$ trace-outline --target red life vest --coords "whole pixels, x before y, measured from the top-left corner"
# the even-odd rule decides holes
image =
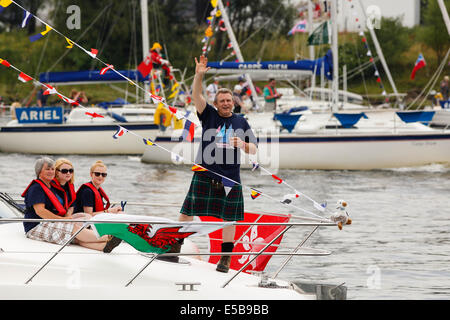
[[[272,87],[268,85],[266,85],[265,88],[268,88],[269,91],[271,96],[274,96],[274,91],[276,95],[277,94],[279,93],[277,92],[275,87]]]
[[[91,183],[93,182],[89,182],[84,184],[78,189],[77,194],[83,187],[87,187],[91,189],[93,191],[95,199],[95,207],[93,208],[94,212],[98,212],[103,211],[109,208],[110,206],[110,202],[108,197],[104,191],[101,187],[98,189]],[[106,202],[106,206],[104,206],[102,198],[103,200],[104,198]]]
[[[20,196],[25,197],[29,189],[34,183],[38,183],[42,188],[46,195],[48,197],[52,204],[54,208],[54,209],[58,212],[54,213],[60,216],[65,216],[66,212],[66,210],[64,207],[60,202],[54,193],[48,188],[46,184],[39,179],[34,179],[28,186],[22,194],[23,195]]]
[[[66,209],[66,210],[73,204],[76,199],[76,194],[73,183],[67,182],[69,189],[71,201],[69,202],[67,193],[63,186],[62,186],[56,178],[54,178],[50,183],[53,187],[63,192],[64,196],[64,206]]]

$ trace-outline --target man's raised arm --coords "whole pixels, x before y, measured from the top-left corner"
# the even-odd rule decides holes
[[[198,113],[201,114],[204,110],[206,106],[206,101],[202,93],[203,89],[202,84],[204,74],[211,68],[207,67],[207,63],[208,59],[202,55],[199,62],[196,57],[195,60],[196,66],[195,73],[192,91],[192,96],[194,104]]]

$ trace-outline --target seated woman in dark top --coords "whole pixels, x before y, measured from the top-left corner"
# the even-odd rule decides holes
[[[107,176],[107,166],[100,160],[94,163],[90,169],[91,181],[82,185],[77,191],[76,198],[75,212],[82,212],[90,214],[93,216],[97,214],[105,212],[110,213],[117,213],[122,211],[120,207],[111,208],[109,199],[105,192],[101,186],[104,182]]]
[[[24,217],[27,219],[73,219],[72,215],[67,215],[67,211],[65,207],[63,199],[57,195],[58,191],[50,185],[55,176],[55,161],[47,157],[44,157],[37,160],[35,164],[35,170],[37,178],[31,182],[22,195],[25,199],[25,203],[26,209]],[[65,244],[81,227],[82,223],[58,222],[24,222],[24,229],[27,237],[34,240],[45,241],[58,244]],[[92,230],[84,229],[75,237],[74,243],[92,249],[109,252],[117,245],[113,237],[105,236],[98,238]]]

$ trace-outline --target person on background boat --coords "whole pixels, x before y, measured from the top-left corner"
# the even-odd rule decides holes
[[[241,113],[247,113],[247,108],[246,108],[241,95],[242,90],[242,86],[238,84],[234,86],[233,93],[233,99],[234,107],[233,112],[238,114]]]
[[[80,186],[76,193],[76,197],[75,212],[82,212],[90,214],[94,216],[100,213],[118,213],[123,210],[119,207],[110,207],[110,200],[101,186],[104,182],[107,176],[107,167],[100,159],[91,166],[90,171],[91,181]]]
[[[85,93],[86,92],[81,91],[77,91],[74,89],[72,89],[70,95],[70,99],[71,99],[82,105],[86,104],[88,101],[88,99]]]
[[[163,82],[165,86],[169,86],[169,81],[173,79],[173,75],[171,73],[171,66],[169,61],[165,59],[163,59],[161,54],[162,48],[162,46],[157,42],[155,42],[150,50],[150,56],[152,64],[153,69],[162,69],[163,73]]]
[[[37,103],[38,107],[42,107],[47,105],[47,103],[48,95],[45,95],[44,92],[47,88],[43,85],[42,85],[37,94]]]
[[[263,92],[264,97],[265,101],[265,105],[264,110],[267,112],[274,112],[276,109],[276,100],[280,98],[281,98],[282,94],[279,94],[276,89],[276,81],[274,78],[270,78],[269,81],[268,85],[265,86]]]
[[[196,66],[193,87],[193,99],[202,127],[202,137],[201,146],[197,155],[196,163],[204,167],[208,171],[196,171],[193,176],[190,187],[180,211],[179,221],[192,221],[194,216],[213,216],[228,221],[238,221],[244,219],[244,207],[242,189],[240,182],[240,151],[254,155],[257,151],[257,144],[256,139],[247,121],[242,117],[237,115],[232,112],[234,105],[232,92],[226,88],[219,89],[214,100],[214,107],[207,103],[202,93],[202,81],[205,74],[208,70],[206,56],[201,56],[199,61],[195,60]],[[227,226],[222,231],[223,237],[222,252],[231,253],[234,247],[235,226]],[[228,272],[232,256],[223,255],[215,269],[220,272]],[[172,252],[179,252],[182,243],[182,239],[178,245],[172,248]]]
[[[73,219],[73,216],[68,215],[62,200],[58,197],[56,189],[52,187],[51,182],[55,177],[55,163],[53,159],[46,157],[41,157],[35,163],[35,172],[37,178],[32,181],[25,190],[22,195],[25,199],[26,210],[24,216],[27,219],[59,219],[64,220]],[[82,227],[82,223],[58,222],[23,222],[24,230],[27,238],[58,244],[65,244]],[[74,243],[82,246],[88,248],[106,252],[110,252],[117,245],[117,240],[110,236],[105,236],[98,238],[92,230],[84,229],[74,238]]]
[[[207,102],[211,104],[213,104],[214,98],[217,92],[220,87],[219,85],[219,81],[217,77],[214,77],[214,81],[208,85],[206,89],[207,97]]]
[[[440,86],[440,91],[443,97],[443,100],[448,100],[449,98],[449,76],[444,76],[444,79],[441,81]]]

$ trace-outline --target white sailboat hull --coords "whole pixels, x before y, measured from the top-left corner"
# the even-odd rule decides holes
[[[53,125],[46,124],[41,126],[7,126],[0,128],[0,151],[5,152],[30,153],[33,154],[141,154],[145,151],[145,146],[142,140],[131,134],[127,134],[119,139],[113,139],[113,135],[117,130],[119,126],[112,124]],[[131,124],[123,123],[122,126],[145,138],[154,138],[158,130],[158,126],[146,123],[135,123]]]
[[[256,161],[265,167],[284,169],[366,170],[374,169],[419,166],[437,163],[450,163],[450,132],[428,132],[401,134],[339,135],[281,135],[276,139],[260,139],[258,147],[258,155]],[[157,163],[192,164],[198,151],[199,142],[194,143],[171,141],[170,138],[156,137],[156,143],[165,148],[181,155],[185,159],[179,162],[168,152],[160,148],[154,147],[146,149],[142,156],[141,161],[147,163]],[[242,167],[251,167],[251,162],[242,157]]]

